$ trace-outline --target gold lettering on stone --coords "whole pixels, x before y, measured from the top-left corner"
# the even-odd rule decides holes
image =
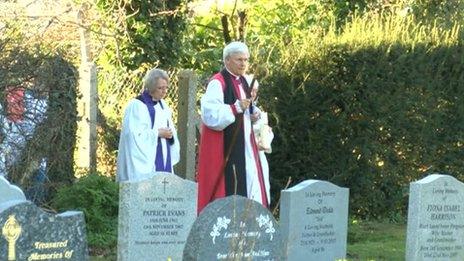
[[[65,241],[45,242],[41,242],[39,241],[34,243],[33,245],[35,249],[43,251],[44,250],[48,250],[52,249],[53,252],[49,253],[39,253],[35,252],[30,255],[26,261],[43,260],[66,259],[71,259],[73,255],[74,250],[67,250],[68,244],[68,240],[63,240]]]
[[[69,240],[64,240],[66,241],[50,242],[36,242],[34,243],[34,247],[37,249],[44,249],[59,248],[63,248],[67,247],[68,241]]]

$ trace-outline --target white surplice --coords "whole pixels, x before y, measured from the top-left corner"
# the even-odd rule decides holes
[[[170,146],[171,162],[171,168],[179,161],[180,155],[180,147],[175,126],[172,120],[172,112],[164,100],[161,100],[164,110],[161,106],[159,101],[155,106],[155,119],[153,127],[147,106],[141,101],[137,99],[133,99],[129,103],[125,111],[122,125],[117,162],[117,181],[138,181],[152,177],[155,173],[155,162],[158,143],[158,129],[164,127],[170,127],[173,132],[174,143]],[[166,164],[167,156],[167,140],[161,137],[164,164]]]
[[[270,145],[274,137],[272,130],[268,124],[267,113],[263,112],[257,107],[254,108],[260,112],[261,117],[257,121],[253,123],[253,127],[255,135],[256,141],[259,148],[263,144],[267,148],[260,148],[259,155],[262,167],[264,180],[266,189],[266,193],[268,200],[269,205],[271,201],[270,194],[270,187],[269,170],[269,166],[266,155],[272,152],[271,146]]]

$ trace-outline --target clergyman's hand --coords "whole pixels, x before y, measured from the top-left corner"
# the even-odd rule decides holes
[[[169,139],[171,139],[173,134],[171,129],[169,128],[159,128],[158,131],[158,136],[162,138]]]
[[[249,99],[241,99],[240,102],[240,106],[242,110],[243,111],[244,111],[250,106],[251,100]]]

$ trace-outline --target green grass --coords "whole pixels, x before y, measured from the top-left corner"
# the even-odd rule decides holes
[[[347,260],[352,261],[403,261],[405,257],[406,224],[372,221],[356,221],[350,221],[348,232]],[[109,261],[116,260],[116,249],[113,249],[99,255],[90,257],[90,261]]]
[[[112,261],[117,259],[116,254],[117,253],[111,253],[113,254],[109,254],[105,256],[92,256],[90,257],[90,261]]]
[[[349,225],[347,255],[348,260],[357,260],[364,261],[369,260],[381,261],[379,260],[397,261],[401,261],[405,259],[406,224],[394,224],[386,222],[374,222],[364,221],[360,222],[352,221]]]
[[[90,248],[90,261],[112,261],[117,260],[117,247],[108,248],[102,249],[104,248],[93,248],[89,246]]]

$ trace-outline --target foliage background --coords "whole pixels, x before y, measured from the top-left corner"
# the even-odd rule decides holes
[[[263,107],[272,113],[276,138],[274,142],[274,152],[269,157],[273,174],[274,182],[280,184],[277,188],[284,186],[289,175],[293,176],[295,183],[308,178],[327,180],[350,189],[350,210],[353,215],[361,217],[394,217],[405,215],[410,182],[420,179],[431,173],[446,173],[463,180],[463,165],[460,160],[463,156],[463,128],[464,124],[462,96],[464,91],[461,80],[464,76],[463,49],[459,31],[443,31],[438,28],[417,25],[412,18],[386,17],[379,15],[368,18],[357,18],[350,22],[339,35],[329,34],[324,39],[307,39],[303,44],[289,45],[283,57],[295,57],[288,63],[282,63],[262,84]],[[369,35],[358,35],[368,27]],[[433,32],[426,35],[420,32]]]
[[[183,33],[186,26],[186,14],[185,1],[178,0],[174,1],[150,1],[132,0],[128,1],[106,0],[98,0],[95,7],[97,14],[93,14],[100,19],[91,21],[91,26],[98,27],[100,22],[104,22],[103,34],[96,36],[99,42],[104,42],[95,58],[99,68],[98,76],[100,120],[98,152],[98,171],[108,176],[115,176],[116,158],[120,124],[125,106],[130,99],[136,97],[141,91],[141,81],[146,71],[154,67],[159,67],[167,70],[172,78],[171,83],[172,87],[166,100],[172,108],[177,97],[176,75],[179,70],[179,60],[187,50],[182,45],[185,36]]]
[[[322,179],[350,188],[350,214],[366,218],[388,218],[402,221],[406,210],[409,183],[433,172],[450,174],[462,179],[462,163],[458,160],[464,157],[462,129],[464,120],[461,116],[462,106],[462,15],[462,1],[435,2],[425,1],[245,1],[241,6],[247,13],[246,41],[251,50],[251,72],[256,74],[261,82],[261,106],[270,113],[275,135],[273,153],[268,156],[271,169],[271,185],[274,205],[278,202],[280,191],[286,186],[289,176],[293,180],[290,187],[305,179]],[[225,41],[215,28],[221,28],[220,18],[226,15],[232,25],[237,25],[239,5],[217,8],[215,14],[197,18],[195,22],[204,25],[198,28],[201,37],[193,47],[200,75],[208,76],[208,71],[216,71],[220,64],[216,57],[209,63],[202,63],[201,55],[220,57],[220,53],[214,53]],[[237,38],[237,28],[232,26],[231,34]]]

